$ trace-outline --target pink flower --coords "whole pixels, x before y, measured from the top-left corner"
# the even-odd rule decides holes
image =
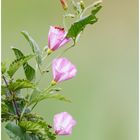
[[[64,45],[68,42],[71,41],[69,40],[71,39],[66,37],[67,32],[65,32],[64,28],[53,26],[51,26],[49,31],[48,40],[48,54],[49,54],[56,50]]]
[[[63,113],[57,114],[54,116],[54,129],[56,134],[59,135],[70,135],[72,132],[72,127],[76,125],[76,122],[71,115],[66,112],[61,112]]]
[[[77,71],[76,67],[68,60],[65,58],[56,58],[58,59],[54,59],[52,63],[53,78],[53,82],[55,85],[58,81],[58,83],[72,78],[76,75]]]

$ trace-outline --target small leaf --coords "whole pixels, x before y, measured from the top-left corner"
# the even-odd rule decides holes
[[[11,91],[15,91],[25,88],[35,88],[35,85],[29,81],[27,80],[22,79],[24,80],[17,79],[19,80],[16,80],[16,82],[13,82],[9,83],[9,88]]]
[[[3,102],[1,104],[2,113],[7,113],[8,112],[8,108],[6,104]]]
[[[35,78],[35,69],[32,67],[27,63],[23,65],[25,73],[27,79],[31,81]]]
[[[96,5],[95,5],[93,10],[92,10],[90,15],[83,18],[79,20],[72,24],[67,34],[68,39],[69,38],[72,38],[74,41],[75,43],[76,38],[79,34],[80,33],[81,33],[88,24],[93,24],[97,22],[97,19],[95,15],[96,15],[96,13],[103,7],[99,4],[98,4]]]
[[[1,69],[3,75],[6,71],[6,63],[1,63]]]
[[[35,69],[32,67],[27,63],[27,62],[23,64],[24,71],[27,79],[31,81],[35,78]],[[19,59],[22,57],[24,57],[24,55],[19,49],[12,47],[12,49],[14,52],[18,60]]]
[[[47,94],[45,98],[48,99],[54,99],[67,102],[71,102],[72,101],[68,99],[61,94],[49,94],[51,93]]]
[[[6,95],[8,92],[8,90],[6,86],[2,85],[1,86],[1,95]]]
[[[41,92],[43,93],[38,93],[38,96],[36,93],[36,97],[35,95],[33,99],[33,96],[30,101],[29,105],[39,102],[46,99],[55,99],[60,101],[71,102],[70,100],[65,97],[61,94],[55,94],[49,93],[45,93]]]
[[[20,59],[16,59],[13,63],[12,61],[12,65],[11,63],[7,72],[11,78],[15,73],[21,66],[32,58],[33,58],[34,55],[29,55],[27,56],[21,57]]]
[[[29,43],[31,47],[33,52],[34,52],[36,56],[36,60],[38,64],[41,64],[42,62],[42,58],[41,51],[38,45],[35,41],[28,33],[29,32],[23,31],[21,32],[22,34]]]

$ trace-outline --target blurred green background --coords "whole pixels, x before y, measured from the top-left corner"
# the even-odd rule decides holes
[[[52,123],[53,115],[59,112],[66,111],[73,115],[77,121],[77,125],[73,130],[73,134],[70,136],[60,137],[56,140],[138,140],[138,0],[104,0],[102,9],[98,15],[100,21],[93,26],[88,26],[82,35],[78,44],[79,45],[64,55],[71,60],[77,66],[78,72],[77,76],[73,79],[65,82],[60,85],[63,89],[62,95],[63,94],[71,99],[72,103],[67,103],[51,100],[43,102],[34,110],[44,116],[48,122]],[[12,46],[21,48],[25,52],[32,52],[28,44],[19,32],[25,30],[29,32],[42,48],[47,44],[47,39],[49,27],[51,25],[62,25],[62,17],[63,11],[59,2],[59,0],[2,0],[2,60],[10,61],[14,56],[10,48]],[[47,87],[48,76],[45,76],[41,84],[42,87]],[[8,140],[8,138],[2,126],[2,140]],[[93,0],[85,0],[85,4],[87,5],[93,2]],[[56,52],[59,53],[62,49]]]

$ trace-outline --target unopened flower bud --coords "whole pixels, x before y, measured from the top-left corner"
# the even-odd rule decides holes
[[[48,40],[48,47],[47,54],[49,55],[54,51],[58,49],[63,46],[71,40],[71,39],[66,37],[67,33],[64,29],[64,28],[59,27],[55,26],[51,26],[49,31]]]
[[[85,9],[85,5],[83,1],[80,1],[80,6],[83,11]]]
[[[61,3],[64,10],[67,10],[68,8],[68,6],[66,0],[60,0]]]

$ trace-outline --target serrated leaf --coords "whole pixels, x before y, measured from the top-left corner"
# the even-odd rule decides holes
[[[11,78],[15,73],[21,66],[32,58],[33,58],[34,55],[29,55],[27,56],[21,57],[20,59],[16,59],[15,61],[11,63],[7,72]]]
[[[21,127],[26,131],[28,131],[32,133],[33,134],[39,135],[41,138],[41,139],[45,139],[43,140],[50,138],[50,135],[53,139],[50,140],[54,140],[55,138],[55,134],[54,134],[50,131],[47,123],[43,120],[39,120],[34,122],[32,121],[22,121],[19,123],[20,127]]]
[[[19,80],[16,80],[16,82],[13,82],[9,83],[9,88],[11,91],[15,91],[25,88],[33,88],[31,89],[35,88],[35,84],[27,80],[22,79],[24,80],[17,79]]]
[[[1,63],[1,69],[3,75],[6,71],[6,63]]]
[[[18,124],[27,131],[30,131],[34,133],[42,134],[43,135],[47,133],[45,132],[49,130],[47,129],[49,129],[47,124],[41,121],[35,121],[37,122],[29,121],[22,121]]]
[[[34,52],[36,56],[36,60],[38,64],[41,64],[42,62],[42,58],[41,51],[38,45],[35,41],[29,34],[28,32],[24,31],[21,32],[22,34],[29,43],[31,47],[33,52]]]
[[[96,5],[95,5],[93,10],[92,10],[90,15],[83,18],[79,20],[72,24],[69,30],[68,29],[67,37],[70,38],[71,38],[75,41],[77,36],[81,33],[88,24],[93,24],[97,22],[97,19],[95,15],[96,15],[96,13],[103,7],[99,4],[98,4]]]
[[[23,64],[24,71],[27,79],[31,81],[35,78],[35,69],[32,67],[27,63],[27,62]],[[11,47],[13,48],[12,49],[14,52],[17,59],[21,59],[19,58],[24,57],[24,54],[21,52],[22,51],[16,48]]]

